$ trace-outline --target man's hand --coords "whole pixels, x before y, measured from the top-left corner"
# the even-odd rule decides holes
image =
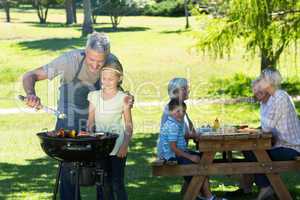
[[[123,158],[126,157],[128,150],[128,146],[123,144],[122,144],[119,150],[117,155],[119,158]]]
[[[134,97],[135,96],[131,95],[128,91],[124,93],[128,94],[127,95],[124,99],[125,106],[129,106],[127,107],[132,108],[134,104]]]
[[[196,155],[191,155],[189,156],[189,160],[190,160],[195,163],[199,163],[200,161],[200,157]]]
[[[39,97],[35,95],[27,95],[25,101],[28,106],[36,109],[40,109],[41,107],[41,102]]]

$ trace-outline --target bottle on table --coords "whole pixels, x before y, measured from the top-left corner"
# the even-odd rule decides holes
[[[219,118],[216,118],[213,123],[213,126],[212,127],[214,131],[218,131],[216,130],[220,128],[220,123],[218,119]]]

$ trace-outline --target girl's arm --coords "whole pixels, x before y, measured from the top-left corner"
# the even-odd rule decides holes
[[[128,98],[127,101],[125,96],[124,104],[124,108],[123,113],[125,126],[124,139],[123,143],[120,148],[118,153],[117,156],[122,158],[126,156],[127,154],[129,143],[133,133],[133,125],[131,111],[131,107],[129,101],[128,103]]]
[[[88,132],[93,132],[93,128],[95,124],[95,108],[93,104],[91,103],[89,103],[89,111],[88,120],[87,124]]]

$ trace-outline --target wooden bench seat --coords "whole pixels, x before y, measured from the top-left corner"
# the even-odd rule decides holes
[[[174,165],[170,165],[163,162],[165,161],[156,161],[152,162],[152,176],[180,176],[203,175],[225,175],[242,174],[265,173],[278,173],[290,171],[300,171],[300,156],[294,159],[296,160],[286,161],[273,161],[260,163],[258,162],[216,162],[209,164],[202,164]]]
[[[156,159],[155,161],[151,162],[151,166],[162,166],[166,165],[167,166],[171,166],[178,165],[177,161],[168,161],[160,159]]]

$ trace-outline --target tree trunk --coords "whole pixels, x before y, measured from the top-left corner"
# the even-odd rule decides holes
[[[72,0],[72,4],[73,18],[75,25],[77,23],[77,19],[76,6],[76,0]]]
[[[93,24],[96,24],[97,22],[97,16],[96,12],[93,12],[92,15]]]
[[[267,49],[263,49],[259,50],[261,51],[261,70],[262,72],[265,68],[269,67],[276,68],[276,62],[272,55]]]
[[[4,9],[6,14],[6,22],[10,22],[11,21],[10,16],[10,6],[8,1],[7,0],[3,0],[2,3]]]
[[[38,5],[37,7],[37,11],[40,22],[40,24],[46,24],[48,11],[49,7],[47,4],[47,7],[45,9],[45,13],[42,5]]]
[[[73,8],[73,0],[65,0],[66,17],[66,24],[73,24],[74,22],[74,18],[73,13],[74,15]]]
[[[111,16],[111,21],[113,30],[116,31],[117,31],[117,29],[121,19],[120,20],[120,16]]]
[[[47,17],[49,6],[49,4],[46,5],[45,9],[44,11],[44,7],[39,0],[35,0],[34,3],[35,1],[35,5],[37,12],[37,14],[39,18],[40,24],[46,24]]]
[[[185,28],[188,29],[190,27],[189,22],[189,17],[188,4],[189,0],[184,0],[185,15],[186,19],[186,23]]]
[[[82,36],[84,36],[88,35],[88,34],[93,32],[92,17],[91,8],[91,4],[90,0],[83,0],[84,16],[84,20],[82,30]]]

